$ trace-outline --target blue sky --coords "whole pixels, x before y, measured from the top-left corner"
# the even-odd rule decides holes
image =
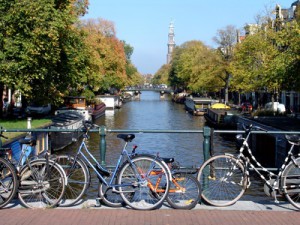
[[[247,23],[254,23],[256,14],[265,15],[266,9],[274,9],[276,4],[280,4],[284,8],[288,8],[296,0],[217,0],[213,1],[203,0],[89,0],[90,2],[88,13],[84,18],[102,18],[114,22],[118,39],[124,40],[134,48],[134,51],[131,60],[141,74],[154,74],[166,62],[169,22],[174,21],[175,45],[180,45],[187,41],[198,40],[209,46],[216,46],[212,39],[217,33],[218,29],[223,29],[228,25],[233,25],[237,28],[241,28]]]

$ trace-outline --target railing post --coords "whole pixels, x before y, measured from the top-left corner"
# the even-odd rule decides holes
[[[104,165],[106,164],[106,159],[105,161],[106,153],[106,128],[105,126],[101,126],[99,130],[100,136],[100,147],[99,145],[100,150],[101,164]]]
[[[206,126],[204,126],[203,131],[204,140],[203,143],[203,160],[206,161],[210,156],[210,144],[211,132],[211,128]]]
[[[211,156],[210,153],[211,132],[211,128],[206,126],[204,126],[203,129],[203,134],[204,138],[203,145],[203,158],[204,162]],[[202,190],[208,188],[208,181],[209,171],[207,167],[204,170],[202,175],[203,177],[201,185],[202,185]]]

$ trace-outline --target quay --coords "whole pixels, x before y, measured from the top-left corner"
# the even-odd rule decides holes
[[[60,207],[53,209],[46,209],[38,210],[26,209],[17,204],[11,204],[0,211],[0,225],[38,225],[42,224],[71,225],[93,224],[102,225],[165,225],[195,225],[199,224],[204,225],[265,225],[269,224],[276,225],[281,225],[285,224],[294,225],[299,225],[300,217],[300,213],[292,206],[286,202],[275,204],[271,197],[266,200],[256,201],[239,201],[234,205],[227,207],[215,207],[202,204],[198,204],[193,210],[178,210],[172,209],[167,206],[163,206],[159,209],[150,211],[141,211],[124,208],[109,208],[104,206],[98,207],[95,206],[95,200],[88,200],[77,206],[64,208]]]

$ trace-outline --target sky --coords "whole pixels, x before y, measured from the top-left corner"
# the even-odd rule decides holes
[[[87,15],[82,19],[95,19],[100,18],[114,22],[118,39],[123,40],[134,48],[131,60],[141,74],[154,74],[166,63],[167,57],[167,49],[169,26],[172,21],[174,23],[175,43],[177,47],[188,41],[198,40],[211,47],[217,47],[212,38],[217,35],[217,30],[224,29],[229,25],[234,25],[237,29],[241,29],[248,23],[255,23],[255,15],[264,15],[278,4],[283,8],[289,8],[295,0],[216,0],[212,1],[204,0],[89,0],[90,3]]]

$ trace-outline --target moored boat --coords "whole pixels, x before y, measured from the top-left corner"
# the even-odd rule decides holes
[[[185,103],[184,101],[186,111],[187,111],[193,115],[198,116],[203,116],[207,111],[211,104],[216,102],[218,100],[214,100],[210,98],[200,97],[192,97],[190,96],[185,98]]]
[[[92,118],[92,120],[94,120],[104,115],[105,113],[106,107],[105,103],[101,102],[102,103],[95,104],[89,107],[89,112]]]
[[[105,103],[107,109],[111,109],[113,110],[117,108],[121,108],[122,104],[122,103],[121,99],[119,95],[98,95],[97,94],[96,99],[101,100],[101,102]]]
[[[236,129],[237,125],[238,116],[238,112],[235,110],[233,110],[228,106],[222,103],[216,103],[211,106],[204,115],[205,118],[207,123],[212,126],[216,128]]]
[[[55,111],[55,115],[61,114],[63,113],[76,112],[82,115],[82,117],[83,115],[85,120],[91,120],[92,118],[89,110],[86,106],[86,98],[82,96],[68,96],[64,98],[64,106]]]
[[[70,112],[60,113],[58,114],[54,117],[52,119],[53,124],[50,127],[50,129],[68,129],[77,130],[79,131],[70,132],[51,132],[50,136],[51,144],[51,149],[55,151],[60,150],[69,145],[73,142],[77,140],[82,134],[83,133],[78,130],[83,127],[83,122],[85,119],[83,115],[75,111],[68,111]]]

